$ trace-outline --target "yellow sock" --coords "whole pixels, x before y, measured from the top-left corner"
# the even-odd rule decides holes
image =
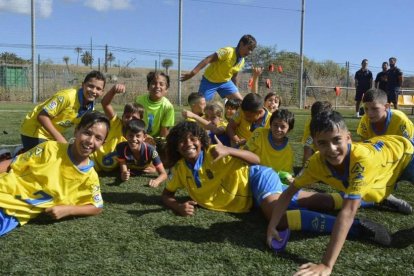
[[[331,197],[332,196],[334,203],[334,210],[338,210],[341,209],[343,204],[343,200],[342,196],[338,193],[330,193]]]
[[[302,228],[302,226],[300,210],[290,210],[286,212],[287,218],[288,228],[291,230],[301,230]]]

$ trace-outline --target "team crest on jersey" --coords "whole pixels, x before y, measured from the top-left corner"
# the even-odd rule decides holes
[[[211,170],[207,169],[206,172],[207,176],[210,180],[214,178],[214,175]]]
[[[73,124],[71,121],[67,120],[66,121],[62,121],[57,123],[59,125],[63,127],[66,127],[67,128],[72,126]]]
[[[358,161],[352,168],[351,171],[352,173],[359,174],[363,173],[365,169]]]
[[[56,108],[57,106],[57,102],[55,101],[53,101],[49,103],[47,107],[49,110],[52,110]]]
[[[93,199],[95,203],[101,202],[102,200],[101,194],[97,194],[93,196]]]
[[[361,126],[361,130],[362,128],[363,132],[367,132],[368,131],[367,127],[365,123],[362,123]]]
[[[98,185],[93,185],[91,191],[92,189],[92,193],[95,193],[100,191],[100,186]]]

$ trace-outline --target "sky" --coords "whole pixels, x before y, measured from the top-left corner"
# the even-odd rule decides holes
[[[166,58],[172,59],[174,63],[173,68],[177,68],[178,37],[179,25],[179,0],[35,0],[35,21],[37,53],[42,60],[49,60],[56,64],[63,63],[63,56],[71,57],[69,63],[76,64],[77,55],[74,50],[77,46],[89,51],[92,46],[96,66],[98,57],[103,62],[105,44],[115,57],[115,63],[121,66],[140,67],[154,67],[156,63]],[[367,58],[372,72],[379,73],[382,62],[393,56],[397,57],[397,66],[401,68],[406,75],[414,75],[414,36],[411,32],[414,28],[414,0],[366,0],[362,1],[326,0],[306,0],[304,14],[304,55],[317,62],[331,60],[341,65],[349,60],[352,73],[359,69],[362,59]],[[190,70],[204,57],[225,46],[235,46],[242,35],[251,34],[255,37],[259,45],[275,47],[279,51],[300,52],[301,14],[302,0],[182,0],[182,70]],[[13,52],[26,59],[31,59],[31,25],[30,0],[0,0],[0,52]]]

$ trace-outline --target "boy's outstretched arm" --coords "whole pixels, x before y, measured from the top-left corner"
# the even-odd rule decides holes
[[[60,205],[45,209],[45,213],[52,217],[53,219],[58,220],[68,216],[91,216],[100,214],[102,212],[102,208],[99,208],[91,204],[87,204],[89,205],[76,206],[78,205]]]
[[[280,238],[276,229],[282,217],[285,213],[288,207],[291,200],[295,194],[295,193],[299,191],[299,189],[294,186],[292,182],[285,191],[284,190],[277,200],[273,208],[272,214],[268,225],[267,232],[267,240],[266,240],[269,247],[271,246],[272,239],[275,238],[275,239],[280,240]]]
[[[253,84],[251,89],[252,93],[258,93],[259,88],[258,90],[259,84],[258,86],[259,77],[262,73],[263,71],[263,67],[253,67],[252,70],[252,74]]]
[[[327,249],[322,259],[321,264],[317,264],[309,263],[302,265],[299,270],[295,275],[327,275],[331,274],[334,265],[337,259],[344,244],[349,231],[354,221],[355,216],[360,205],[360,200],[344,199],[342,210],[339,213],[336,220]]]
[[[236,133],[236,128],[237,130],[238,124],[232,119],[230,119],[226,128],[226,133],[229,138],[230,138],[232,145],[239,146],[243,145],[247,142],[246,141],[245,139],[241,139]]]
[[[205,58],[198,64],[194,68],[193,70],[188,73],[182,74],[180,79],[181,81],[185,81],[193,77],[194,76],[201,70],[210,63],[217,61],[218,61],[218,57],[217,53],[213,53]]]
[[[226,156],[230,155],[234,157],[238,158],[252,165],[261,163],[260,162],[260,158],[254,153],[250,151],[241,149],[238,149],[230,147],[224,146],[217,137],[218,136],[214,136],[217,143],[217,144],[212,150],[211,154],[213,155],[214,161],[214,162]]]
[[[120,94],[125,93],[125,85],[121,84],[116,84],[108,91],[102,99],[101,103],[106,116],[111,120],[115,115],[116,114],[111,104],[112,101],[115,95],[116,94]]]
[[[179,203],[176,199],[175,197],[175,193],[171,192],[166,189],[164,189],[162,195],[162,200],[165,206],[171,209],[176,213],[182,216],[189,216],[194,215],[195,211],[195,207],[197,204],[197,202],[191,200],[183,203]]]
[[[154,187],[158,187],[161,183],[167,179],[167,174],[162,163],[156,167],[157,174],[158,172],[158,177],[155,179],[151,179],[149,182],[149,186]]]

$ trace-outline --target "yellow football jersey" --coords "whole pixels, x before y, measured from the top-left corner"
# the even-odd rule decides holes
[[[43,110],[49,115],[54,126],[60,133],[64,133],[69,128],[79,123],[81,118],[86,112],[94,109],[94,102],[89,103],[85,106],[84,102],[83,89],[75,90],[77,89],[66,89],[60,91],[44,102],[36,106],[33,111],[27,114],[21,126],[21,134],[29,137],[38,138],[49,140],[55,140],[53,136],[41,125],[37,118],[40,112]]]
[[[345,168],[343,176],[337,173],[333,167],[326,163],[320,155],[320,152],[316,152],[307,162],[304,168],[300,174],[295,180],[294,187],[301,188],[307,186],[318,181],[322,182],[340,191],[344,192],[346,198],[361,198],[366,201],[371,202],[380,202],[386,198],[393,190],[396,182],[413,157],[413,146],[409,140],[403,137],[394,135],[388,135],[374,137],[369,140],[357,143],[349,144],[347,156],[344,161]]]
[[[229,156],[223,158],[215,162],[211,154],[211,149],[216,146],[212,145],[207,151],[200,153],[196,173],[189,167],[183,158],[172,168],[166,187],[167,190],[174,193],[179,189],[186,189],[191,198],[204,208],[219,211],[239,213],[244,212],[248,212],[251,208],[253,203],[251,190],[249,182],[249,166],[240,159]]]
[[[117,144],[126,141],[122,133],[123,124],[121,118],[115,115],[110,122],[110,130],[104,144],[97,150],[91,155],[91,159],[96,163],[94,168],[98,171],[112,171],[117,168],[118,168],[119,164],[117,156],[116,148]]]
[[[373,137],[381,135],[399,135],[411,140],[413,140],[414,136],[414,126],[412,122],[405,113],[399,110],[388,110],[384,128],[380,130],[375,129],[375,125],[370,122],[368,117],[365,113],[361,119],[356,132],[360,135],[363,140]]]
[[[97,207],[102,207],[103,203],[98,176],[92,167],[84,173],[76,166],[72,162],[68,154],[68,144],[59,143],[54,141],[48,141],[37,146],[25,153],[17,156],[11,165],[11,169],[9,173],[0,175],[0,207],[4,209],[7,214],[16,217],[21,226],[41,213],[47,208],[59,205],[84,205],[91,204]]]
[[[316,150],[316,149],[313,143],[313,139],[311,135],[310,129],[311,117],[309,117],[305,122],[304,129],[303,138],[302,136],[302,141],[301,141],[303,146],[306,146],[312,148],[315,152]]]
[[[266,109],[264,107],[265,113],[260,124],[253,124],[247,121],[245,118],[244,112],[240,109],[237,111],[233,117],[234,122],[239,125],[236,129],[236,134],[239,138],[248,140],[251,137],[254,130],[259,127],[270,128],[270,118],[272,114]]]
[[[271,133],[270,129],[262,128],[257,128],[253,133],[252,137],[248,140],[246,145],[248,150],[256,154],[260,157],[260,164],[269,167],[273,168],[276,172],[283,171],[293,173],[293,168],[294,156],[293,151],[287,137],[285,141],[282,145],[275,145],[272,139]]]
[[[219,49],[216,53],[218,57],[218,61],[210,63],[208,67],[205,71],[204,76],[207,80],[213,83],[220,83],[230,81],[234,74],[238,72],[243,68],[244,64],[244,58],[241,58],[238,60],[236,48],[232,47],[225,47]]]

